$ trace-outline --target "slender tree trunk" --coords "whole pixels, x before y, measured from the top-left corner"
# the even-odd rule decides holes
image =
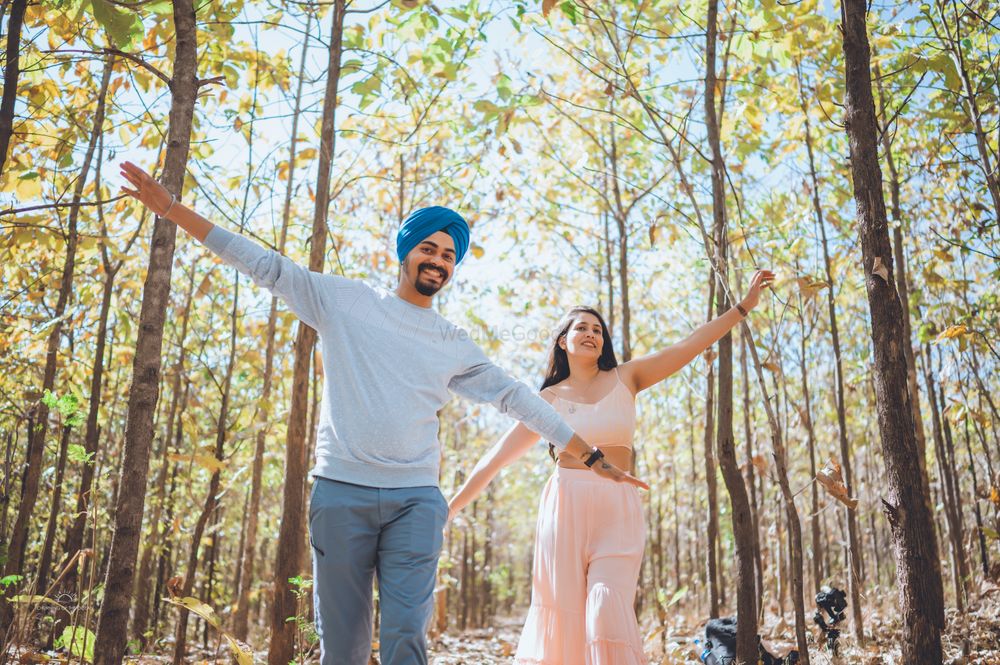
[[[221,465],[225,454],[226,426],[231,398],[232,377],[236,361],[236,344],[238,336],[237,322],[239,295],[239,274],[234,268],[234,294],[231,312],[230,339],[229,355],[222,388],[221,404],[219,408],[214,455],[216,463]],[[217,466],[212,470],[208,490],[203,508],[192,534],[190,548],[181,595],[183,597],[191,596],[196,577],[201,540],[208,522],[216,513],[219,507],[219,494],[221,483],[221,468]],[[176,634],[173,664],[180,665],[184,659],[189,613],[187,609],[181,608]],[[213,538],[213,552],[209,559],[210,563],[214,558],[214,542],[219,537],[217,533]],[[203,601],[211,603],[211,597],[206,597]]]
[[[141,647],[145,647],[150,613],[150,591],[155,581],[151,573],[155,554],[160,548],[161,531],[165,531],[162,515],[165,502],[168,471],[174,466],[169,457],[170,444],[174,439],[175,427],[180,428],[180,423],[177,414],[180,404],[182,389],[182,382],[187,353],[187,332],[193,303],[196,275],[196,270],[192,266],[190,273],[178,339],[178,356],[174,366],[171,387],[171,399],[167,415],[167,430],[162,442],[161,464],[154,482],[155,491],[152,515],[149,520],[149,532],[141,555],[136,582],[135,603],[132,624],[133,639],[138,640]]]
[[[803,405],[800,413],[807,432],[807,442],[809,457],[810,478],[816,478],[816,442],[815,431],[811,411],[811,390],[810,392],[806,346],[807,336],[805,330],[805,322],[802,313],[803,304],[800,298],[800,326],[803,332],[800,336],[800,372],[802,381]],[[820,538],[819,515],[819,501],[817,483],[813,482],[811,486],[810,522],[812,557],[811,566],[814,593],[818,593],[822,585],[823,576],[821,568],[823,544]]]
[[[962,83],[962,89],[955,92],[961,99],[969,121],[973,126],[974,137],[980,160],[979,166],[983,173],[994,207],[994,219],[1000,225],[1000,181],[993,161],[992,152],[979,103],[979,93],[969,74],[969,68],[966,63],[961,34],[961,16],[956,4],[949,0],[935,0],[934,4],[938,10],[944,35],[942,36],[932,20],[932,28],[951,56]],[[945,11],[949,6],[953,10],[954,22],[951,26]]]
[[[742,346],[740,355],[743,390],[743,401],[744,429],[746,444],[746,461],[747,475],[746,482],[749,488],[752,527],[754,535],[754,548],[756,603],[758,622],[762,619],[764,586],[763,577],[763,560],[760,541],[760,525],[758,501],[756,487],[756,475],[754,471],[753,444],[754,438],[750,421],[751,408],[749,390],[750,383],[747,364],[747,347],[748,341],[745,329],[740,336]]]
[[[296,598],[287,580],[297,574],[305,537],[305,526],[302,485],[307,473],[305,420],[304,415],[307,409],[310,368],[316,336],[314,329],[300,322],[295,347],[291,401],[286,442],[286,462],[282,514],[274,572],[274,598],[271,615],[271,634],[268,665],[285,665],[294,657],[295,624],[286,620],[296,615]],[[336,100],[340,74],[345,0],[335,0],[333,7],[327,78],[322,117],[318,171],[309,263],[309,270],[321,273],[325,255],[331,171],[335,152]]]
[[[17,88],[20,70],[19,65],[20,43],[23,20],[28,2],[24,0],[13,0],[8,21],[3,93],[0,102],[0,177],[3,173],[11,138],[13,134],[13,125],[17,95]]]
[[[846,67],[846,128],[850,145],[851,169],[871,319],[877,416],[886,468],[885,485],[888,497],[882,499],[893,535],[903,628],[902,661],[918,665],[942,662],[941,630],[944,624],[943,597],[936,537],[920,470],[919,451],[907,381],[902,307],[892,277],[893,265],[877,150],[878,130],[872,93],[871,64],[866,27],[866,3],[862,0],[842,0],[843,47]]]
[[[78,239],[79,206],[88,178],[91,163],[104,120],[105,101],[112,62],[106,64],[98,97],[95,118],[80,173],[75,183],[65,236],[66,252],[57,300],[53,315],[54,322],[48,334],[42,384],[42,393],[54,390],[59,347],[67,305],[72,297]],[[10,538],[4,575],[23,574],[25,553],[33,509],[38,500],[38,492],[48,425],[49,408],[42,402],[38,407],[37,426],[29,432],[26,470],[17,514]],[[14,93],[17,83],[18,53],[21,21],[23,17],[25,3],[15,0],[10,20],[8,38],[8,58],[3,101],[0,107],[0,171],[1,173],[10,135],[7,119],[7,96]],[[0,634],[6,633],[7,624],[12,616],[7,608],[0,605]],[[11,99],[9,111],[12,119],[13,103]],[[46,564],[51,560],[51,546]]]
[[[942,382],[938,387],[938,398],[941,415],[943,440],[942,460],[944,469],[949,481],[951,497],[951,510],[954,524],[949,526],[949,530],[954,529],[957,546],[955,550],[956,566],[956,573],[960,581],[958,588],[959,594],[964,596],[966,600],[972,591],[970,583],[968,564],[965,549],[963,506],[961,487],[956,469],[954,442],[950,423],[946,414],[947,407],[944,394],[944,386]],[[941,371],[943,363],[941,351],[939,346],[939,354],[938,365]]]
[[[118,665],[124,657],[129,609],[139,543],[153,433],[153,417],[159,392],[163,330],[168,303],[176,232],[173,222],[157,218],[152,235],[149,266],[144,286],[129,399],[120,485],[114,513],[115,521],[103,602],[99,618],[95,651],[95,665]],[[196,20],[192,0],[173,0],[174,25],[176,34],[174,68],[171,84],[172,100],[162,183],[167,189],[177,195],[182,193],[198,85],[197,68]]]
[[[719,538],[717,484],[714,447],[713,443],[715,431],[714,419],[715,372],[714,352],[710,350],[707,357],[708,370],[706,380],[705,428],[704,439],[704,456],[708,499],[707,520],[706,566],[709,585],[709,594],[710,618],[719,618],[720,606],[718,588],[718,562],[716,561],[717,545]],[[709,273],[709,296],[707,321],[711,319],[716,284],[714,273]]]
[[[247,640],[249,597],[255,583],[254,568],[262,484],[263,462],[269,428],[263,427],[256,435],[246,534],[243,552],[241,558],[242,570],[233,622],[235,636],[239,639]],[[305,73],[306,55],[308,50],[313,13],[308,12],[305,39],[302,50],[292,123],[289,162],[288,182],[285,195],[278,251],[284,254],[291,213],[291,201],[294,188],[295,161],[297,150],[297,135]],[[262,392],[256,422],[265,424],[271,416],[271,401],[277,321],[277,299],[272,296],[267,323],[265,361]]]
[[[732,335],[728,332],[719,342],[719,386],[717,448],[722,474],[730,496],[732,522],[737,562],[735,578],[737,613],[736,663],[740,664],[757,662],[757,632],[755,599],[754,554],[752,525],[746,489],[736,458],[733,428],[733,376]],[[708,139],[712,153],[712,176],[713,210],[717,275],[716,314],[721,315],[731,307],[725,287],[728,280],[727,235],[725,207],[724,168],[716,106],[716,52],[718,0],[708,0],[706,48],[705,109]]]
[[[963,426],[964,439],[969,462],[969,467],[973,480],[973,503],[976,520],[977,532],[981,563],[983,573],[984,577],[988,577],[990,568],[989,561],[989,557],[983,525],[983,521],[979,501],[980,492],[975,460],[972,454],[968,421],[969,417],[967,413],[963,419]]]
[[[48,589],[49,579],[59,514],[61,508],[63,485],[70,435],[72,431],[71,427],[63,425],[53,484],[53,490],[49,514],[47,519],[42,551],[39,562],[36,589],[38,593],[45,594]]]
[[[827,283],[827,300],[834,359],[835,383],[835,397],[837,416],[840,459],[845,486],[852,497],[854,490],[850,444],[848,440],[847,429],[843,366],[835,299],[835,286],[823,212],[819,197],[819,182],[815,162],[807,102],[801,81],[801,69],[796,61],[801,106],[804,118],[806,146],[810,173],[811,190],[814,211],[821,238]],[[853,634],[859,645],[864,645],[864,627],[861,609],[861,544],[859,539],[856,514],[845,507],[848,537],[848,574],[849,608],[851,613]]]

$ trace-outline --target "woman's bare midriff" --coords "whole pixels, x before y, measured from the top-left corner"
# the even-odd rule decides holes
[[[632,459],[632,449],[626,446],[607,446],[597,445],[605,455],[604,459],[620,469],[626,471],[630,471]],[[567,453],[560,453],[558,457],[558,465],[565,468],[584,469],[588,469],[581,459]]]

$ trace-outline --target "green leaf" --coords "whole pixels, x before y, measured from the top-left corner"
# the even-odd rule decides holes
[[[96,635],[85,627],[79,626],[66,626],[63,631],[57,642],[63,648],[67,649],[71,654],[88,662],[93,662],[94,658],[94,645],[96,641]]]
[[[0,588],[6,589],[12,585],[17,583],[24,579],[22,575],[15,574],[11,574],[0,578]]]
[[[113,45],[123,50],[131,50],[137,43],[144,33],[144,29],[141,19],[137,13],[120,9],[106,0],[91,0],[93,15],[107,32],[109,39]]]
[[[77,463],[90,463],[95,453],[88,453],[85,447],[79,444],[69,444],[67,450],[67,457],[70,462]]]
[[[173,4],[171,0],[156,0],[156,1],[145,6],[146,9],[151,12],[158,15],[172,15],[173,11]]]
[[[688,587],[685,585],[679,589],[674,592],[667,604],[666,607],[669,607],[675,604],[683,598],[685,597],[688,591]]]

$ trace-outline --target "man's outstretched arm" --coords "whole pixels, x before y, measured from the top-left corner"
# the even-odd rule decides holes
[[[449,388],[461,396],[480,402],[490,403],[501,412],[512,416],[559,448],[585,461],[589,458],[595,448],[573,431],[549,403],[521,382],[516,380],[499,367],[490,362],[478,350],[479,361],[451,379]],[[648,489],[649,485],[600,458],[591,468],[597,474],[610,479]]]
[[[204,242],[214,225],[195,211],[188,208],[175,199],[171,193],[142,169],[131,162],[126,161],[121,164],[121,175],[131,184],[132,188],[122,187],[123,191],[140,201],[155,214],[176,224],[198,240]]]
[[[160,217],[176,224],[205,245],[223,260],[281,299],[298,318],[316,330],[337,306],[346,291],[359,286],[354,281],[343,277],[312,272],[288,258],[245,237],[215,225],[193,210],[177,201],[163,186],[143,170],[130,162],[123,162],[120,173],[133,187],[121,187],[125,192],[138,200]]]

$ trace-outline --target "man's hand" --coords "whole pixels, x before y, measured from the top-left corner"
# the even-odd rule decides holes
[[[131,162],[126,161],[121,164],[120,174],[132,185],[131,189],[124,186],[120,187],[123,191],[142,203],[153,212],[158,215],[166,211],[171,202],[172,197],[168,190],[142,169]]]
[[[603,458],[596,461],[591,468],[594,472],[603,477],[619,482],[624,482],[643,489],[650,490],[649,485],[628,473],[618,468]]]

